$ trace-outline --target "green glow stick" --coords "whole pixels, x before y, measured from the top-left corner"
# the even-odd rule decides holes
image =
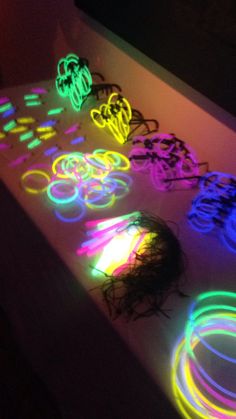
[[[37,138],[34,139],[34,140],[29,143],[28,142],[27,148],[30,149],[36,148],[38,146],[43,142]]]
[[[6,124],[3,126],[3,130],[5,131],[9,131],[17,126],[16,122],[14,121],[16,120],[12,120],[10,121]]]
[[[23,134],[20,135],[20,141],[22,142],[27,140],[33,137],[33,131],[28,131],[30,132],[27,132]]]

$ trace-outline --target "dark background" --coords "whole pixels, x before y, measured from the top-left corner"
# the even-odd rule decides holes
[[[236,7],[236,0],[151,0],[143,2],[142,7],[137,3],[121,0],[115,3],[107,0],[93,3],[86,0],[75,0],[75,5],[141,51],[195,89],[232,114],[236,115]]]

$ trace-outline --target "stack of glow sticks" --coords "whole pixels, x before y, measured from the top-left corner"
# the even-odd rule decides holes
[[[79,221],[85,214],[86,208],[93,209],[100,209],[112,206],[116,200],[120,199],[127,194],[132,183],[132,179],[124,171],[129,170],[130,166],[129,160],[122,154],[117,152],[102,149],[98,149],[91,153],[82,153],[78,152],[68,153],[57,153],[52,156],[53,161],[52,166],[36,168],[32,167],[22,175],[21,182],[23,188],[28,192],[34,194],[38,194],[47,191],[48,198],[53,205],[56,206],[55,213],[60,220],[66,222],[72,222]]]
[[[132,110],[128,100],[117,93],[112,93],[109,97],[107,103],[100,106],[99,109],[92,109],[90,113],[92,119],[96,126],[100,128],[104,128],[107,126],[110,131],[117,141],[122,144],[127,141],[130,130],[130,123],[132,116]]]
[[[134,223],[140,215],[140,212],[135,212],[114,218],[90,221],[86,222],[85,224],[89,229],[87,233],[89,239],[82,243],[81,247],[77,251],[78,255],[86,254],[88,256],[98,255],[98,259],[92,271],[93,276],[98,276],[102,274],[111,275],[117,275],[133,264],[137,253],[142,253],[145,249],[146,244],[151,241],[154,233],[149,232]]]
[[[236,333],[236,293],[224,291],[213,291],[200,294],[190,307],[184,336],[180,339],[175,348],[172,360],[172,388],[177,405],[184,417],[188,419],[202,418],[227,419],[236,418],[236,387],[235,383],[236,371],[236,347],[235,343]],[[212,367],[209,372],[209,355]]]

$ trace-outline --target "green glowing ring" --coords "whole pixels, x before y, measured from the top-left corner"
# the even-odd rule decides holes
[[[47,188],[47,194],[50,200],[55,203],[61,205],[61,204],[65,204],[73,202],[78,196],[78,190],[77,186],[70,183],[66,180],[62,180],[64,179],[60,180],[56,180],[50,183]],[[66,198],[57,198],[51,193],[51,189],[56,185],[60,185],[58,184],[65,185],[69,185],[73,187],[74,189],[74,194]]]

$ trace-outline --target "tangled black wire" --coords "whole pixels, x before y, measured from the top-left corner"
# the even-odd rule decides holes
[[[171,294],[176,293],[182,296],[187,296],[180,289],[180,281],[185,268],[183,252],[179,241],[167,224],[159,217],[142,212],[138,218],[127,227],[134,225],[146,231],[154,233],[151,240],[145,247],[142,253],[136,253],[135,260],[126,270],[117,275],[108,276],[100,287],[110,315],[114,319],[122,315],[128,320],[136,320],[141,317],[148,317],[162,313],[164,316],[169,317],[166,310],[162,309],[163,304]]]

